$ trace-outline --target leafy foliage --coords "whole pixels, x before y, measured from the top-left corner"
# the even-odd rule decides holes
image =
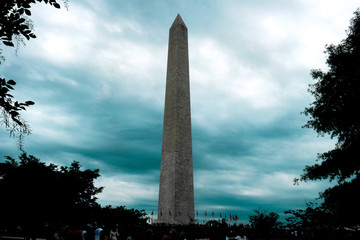
[[[0,39],[5,46],[15,47],[14,40],[18,43],[23,42],[24,38],[28,40],[32,38],[36,38],[32,21],[30,20],[29,16],[31,16],[31,4],[38,2],[43,2],[51,5],[56,8],[60,8],[59,3],[55,0],[2,0],[0,4]],[[67,1],[63,1],[67,5]]]
[[[138,225],[142,225],[146,224],[146,219],[145,217],[146,215],[144,211],[145,210],[127,209],[123,206],[113,207],[110,205],[108,205],[102,208],[99,206],[93,209],[95,218],[94,220],[98,222],[98,224],[104,225],[107,226],[112,226],[115,224],[128,228],[134,227]]]
[[[301,239],[324,239],[333,240],[342,239],[357,240],[360,236],[360,232],[357,226],[353,227],[349,227],[346,222],[340,223],[336,217],[333,217],[337,215],[332,212],[332,208],[329,208],[320,203],[316,201],[317,202],[310,202],[306,203],[306,209],[302,209],[285,211],[285,214],[293,215],[286,218],[287,223],[288,221],[287,227],[294,230],[301,234]],[[343,212],[342,214],[347,215],[349,219],[353,217],[355,218],[359,216],[355,214],[350,214],[347,212]]]
[[[44,2],[44,3],[49,4],[56,8],[60,8],[59,3],[55,0],[0,0],[0,65],[5,59],[2,53],[1,43],[7,46],[12,47],[17,46],[21,43],[25,44],[24,39],[30,40],[32,38],[36,38],[33,24],[30,18],[31,14],[31,4]],[[1,121],[13,137],[16,131],[19,133],[19,148],[23,151],[23,138],[24,134],[30,134],[30,129],[28,125],[20,116],[20,110],[26,110],[25,107],[35,104],[31,101],[26,101],[24,104],[14,100],[14,97],[8,92],[15,89],[12,87],[17,83],[13,80],[6,81],[4,78],[0,78],[0,99]],[[66,7],[67,7],[68,0],[63,0]]]
[[[330,216],[331,216],[326,210],[321,208],[317,202],[307,202],[306,205],[307,206],[305,210],[301,209],[294,210],[290,210],[283,212],[286,214],[290,214],[294,216],[287,217],[286,220],[289,224],[290,227],[313,228],[318,228],[323,226],[324,225],[329,225],[329,224],[332,220]]]
[[[6,161],[0,164],[0,190],[1,194],[0,203],[0,210],[2,217],[0,221],[4,221],[3,224],[20,224],[26,226],[35,226],[45,222],[52,222],[56,221],[65,222],[78,221],[84,216],[80,214],[84,212],[83,210],[97,206],[96,199],[96,194],[100,193],[103,188],[94,186],[94,180],[100,176],[98,169],[94,170],[80,170],[81,166],[77,161],[72,162],[69,167],[65,166],[60,167],[54,164],[47,165],[34,156],[23,153],[19,158],[19,162],[8,156]]]
[[[360,108],[360,11],[359,8],[351,20],[349,29],[347,32],[347,37],[337,45],[327,45],[325,52],[327,55],[327,64],[329,69],[326,73],[321,70],[312,70],[311,75],[317,82],[314,84],[310,85],[309,92],[315,97],[315,101],[304,111],[305,115],[311,118],[304,127],[312,128],[320,135],[328,134],[333,138],[337,138],[337,143],[334,149],[318,155],[317,163],[311,166],[306,166],[300,180],[304,181],[329,179],[331,181],[336,181],[337,185],[328,189],[319,196],[325,200],[321,207],[333,214],[333,218],[337,219],[338,223],[359,224],[360,220],[346,217],[350,211],[356,213],[358,217],[360,213],[360,207],[357,203],[359,199],[355,202],[351,194],[359,189],[360,153],[360,114],[357,113]]]
[[[0,114],[1,123],[5,125],[5,127],[9,130],[12,136],[16,132],[20,132],[19,146],[21,150],[23,145],[22,140],[22,134],[30,134],[30,129],[28,125],[20,116],[20,111],[25,110],[29,106],[35,103],[31,101],[27,101],[23,103],[13,100],[14,96],[10,94],[10,90],[14,90],[15,81],[11,80],[6,81],[5,79],[0,77],[0,98],[1,116]]]
[[[351,227],[359,224],[360,209],[359,205],[360,199],[360,195],[355,193],[360,189],[360,178],[356,177],[350,181],[347,181],[327,189],[319,195],[324,199],[324,203],[322,204],[322,208],[327,211],[331,214],[331,219],[335,220],[336,225],[350,226]]]
[[[265,235],[265,236],[271,232],[271,231],[276,229],[282,224],[279,220],[279,214],[278,214],[274,212],[268,212],[268,210],[260,209],[256,210],[254,210],[255,214],[256,215],[253,215],[249,216],[249,222],[253,224],[255,227],[256,232],[257,232],[261,235]]]
[[[360,172],[360,163],[358,160],[360,156],[360,116],[357,112],[360,106],[360,10],[356,10],[355,16],[351,21],[351,25],[349,29],[347,38],[343,40],[339,45],[328,45],[325,52],[329,55],[326,62],[329,67],[329,71],[325,73],[320,70],[312,70],[311,76],[318,82],[310,86],[309,91],[314,95],[315,100],[310,107],[305,109],[305,114],[311,118],[304,127],[315,129],[320,134],[329,134],[333,137],[338,137],[338,142],[336,148],[326,153],[319,155],[318,159],[322,163],[306,168],[305,173],[302,177],[303,180],[308,180],[325,179],[329,177],[332,180],[337,179],[340,183]]]
[[[87,228],[89,239],[92,237],[93,231],[92,227],[104,225],[108,227],[118,226],[123,229],[122,232],[134,233],[142,229],[146,223],[145,210],[127,209],[123,206],[115,207],[109,206],[101,207],[96,201],[96,195],[102,191],[104,187],[95,187],[94,182],[100,175],[98,169],[92,170],[81,170],[81,166],[79,162],[73,161],[70,166],[60,166],[53,164],[46,164],[34,156],[24,153],[19,156],[19,161],[13,158],[8,156],[4,162],[0,162],[0,191],[1,195],[0,202],[0,226],[9,229],[16,229],[17,226],[21,226],[23,233],[26,237],[32,236],[37,237],[52,237],[54,233],[53,227],[67,226],[72,227],[80,227]]]

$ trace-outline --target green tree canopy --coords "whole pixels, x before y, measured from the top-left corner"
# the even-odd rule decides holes
[[[360,108],[360,12],[359,8],[351,20],[347,35],[338,45],[331,44],[326,46],[326,50],[327,58],[326,62],[329,68],[326,72],[319,69],[311,71],[311,75],[317,83],[310,85],[309,92],[315,97],[315,101],[304,112],[310,119],[304,127],[312,128],[320,135],[328,134],[333,138],[337,138],[337,143],[334,149],[318,155],[317,162],[311,166],[306,166],[300,180],[321,180],[328,179],[331,181],[335,181],[336,185],[325,190],[320,196],[324,201],[321,207],[326,211],[332,214],[333,219],[337,219],[337,223],[352,224],[359,224],[360,208],[359,204],[360,200],[359,194],[354,194],[360,187],[360,178],[359,174],[360,166],[360,115],[358,112]]]

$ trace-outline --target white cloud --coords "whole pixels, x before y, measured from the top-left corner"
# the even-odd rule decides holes
[[[32,80],[42,82],[47,82],[45,81],[61,84],[67,85],[71,87],[77,87],[78,85],[78,83],[76,79],[72,79],[59,74],[60,73],[54,70],[41,69],[41,71],[37,71],[34,69],[30,69],[28,74],[26,75]]]
[[[74,147],[80,147],[89,146],[88,144],[93,142],[96,137],[97,133],[92,130],[90,126],[92,122],[87,120],[79,113],[76,114],[71,112],[67,107],[63,107],[60,105],[48,104],[50,105],[40,104],[36,104],[35,107],[28,108],[28,111],[24,112],[23,116],[31,126],[32,134],[27,138],[36,140],[41,142],[44,141],[48,144],[56,145],[57,144]]]
[[[55,65],[62,66],[69,66],[69,64],[73,64],[82,65],[91,55],[93,42],[96,41],[97,32],[96,31],[96,19],[94,13],[76,4],[72,4],[71,9],[67,11],[63,9],[56,9],[44,4],[36,4],[33,8],[33,16],[36,27],[35,33],[36,33],[38,37],[35,41],[31,41],[26,49],[28,55],[43,59]]]
[[[192,44],[190,58],[190,73],[193,116],[194,124],[213,130],[219,128],[221,124],[235,121],[264,124],[272,122],[287,106],[290,102],[304,95],[299,96],[299,88],[305,91],[307,85],[296,82],[300,79],[292,79],[290,76],[287,82],[277,78],[279,74],[275,69],[259,67],[236,55],[227,46],[220,43],[214,39],[204,38],[192,38],[190,42]]]
[[[111,22],[101,14],[107,14],[101,11],[96,13],[76,4],[71,4],[69,11],[53,9],[40,5],[35,8],[36,22],[38,38],[32,46],[26,49],[28,56],[42,59],[50,63],[54,66],[60,66],[66,69],[84,69],[101,80],[101,85],[96,78],[97,87],[93,94],[97,97],[133,97],[143,101],[152,101],[162,108],[165,82],[166,70],[166,38],[163,45],[157,45],[152,42],[144,41],[144,28],[137,22],[119,17],[114,17]],[[67,79],[69,84],[77,83]]]
[[[103,192],[98,195],[99,200],[104,204],[121,205],[131,206],[138,205],[146,205],[147,202],[151,202],[158,198],[158,190],[157,185],[150,185],[147,183],[146,176],[140,175],[133,175],[121,174],[121,176],[101,176],[96,182],[96,186],[106,186],[103,191]],[[138,180],[135,183],[134,179]]]

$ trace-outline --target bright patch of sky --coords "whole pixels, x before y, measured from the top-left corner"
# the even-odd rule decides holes
[[[25,139],[25,151],[45,161],[65,165],[76,159],[86,168],[99,168],[102,175],[95,184],[106,187],[98,197],[101,204],[123,205],[156,213],[160,170],[162,130],[167,54],[168,29],[179,12],[189,29],[189,44],[195,198],[195,207],[201,216],[205,212],[237,214],[245,223],[254,209],[265,208],[282,214],[285,210],[305,207],[305,201],[312,201],[329,184],[325,182],[309,182],[294,186],[293,179],[301,174],[304,167],[314,163],[317,155],[333,148],[335,141],[325,137],[318,137],[313,130],[302,128],[308,118],[300,114],[313,100],[307,89],[312,80],[309,74],[312,68],[326,69],[324,50],[326,44],[337,43],[344,38],[354,11],[359,7],[358,1],[326,0],[304,1],[265,0],[255,1],[216,0],[182,1],[121,1],[81,0],[70,2],[69,10],[52,8],[44,4],[34,5],[32,16],[37,37],[20,48],[17,57],[12,49],[4,48],[5,62],[0,66],[1,76],[17,81],[15,96],[19,101],[31,100],[36,102],[23,116],[32,128],[32,134]],[[0,137],[0,152],[2,156],[19,154],[15,142],[3,128]]]

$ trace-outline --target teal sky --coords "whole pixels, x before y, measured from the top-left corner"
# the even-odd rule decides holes
[[[293,179],[301,174],[304,167],[314,163],[317,155],[333,148],[335,141],[326,136],[319,138],[313,130],[301,128],[308,119],[300,113],[314,100],[306,90],[312,81],[309,70],[318,68],[326,70],[324,50],[326,44],[337,43],[346,36],[345,31],[359,3],[354,0],[296,0],[292,1],[280,0],[236,1],[232,0],[123,1],[118,0],[70,0],[69,9],[54,9],[44,4],[34,5],[32,15],[37,37],[19,48],[17,55],[13,49],[3,47],[6,60],[0,67],[0,74],[7,79],[14,79],[17,83],[14,95],[20,101],[32,100],[36,103],[23,116],[31,126],[32,134],[25,139],[25,150],[43,161],[67,165],[74,160],[79,161],[86,168],[99,168],[102,176],[96,181],[97,186],[105,186],[104,191],[98,196],[100,204],[123,205],[156,213],[157,207],[161,154],[163,114],[165,91],[168,31],[178,12],[188,27],[190,70],[195,200],[195,207],[201,217],[207,212],[235,214],[245,223],[254,209],[263,208],[280,214],[289,209],[302,208],[329,184],[325,182],[309,182],[294,186]],[[19,155],[15,141],[3,127],[0,132],[0,156]]]

